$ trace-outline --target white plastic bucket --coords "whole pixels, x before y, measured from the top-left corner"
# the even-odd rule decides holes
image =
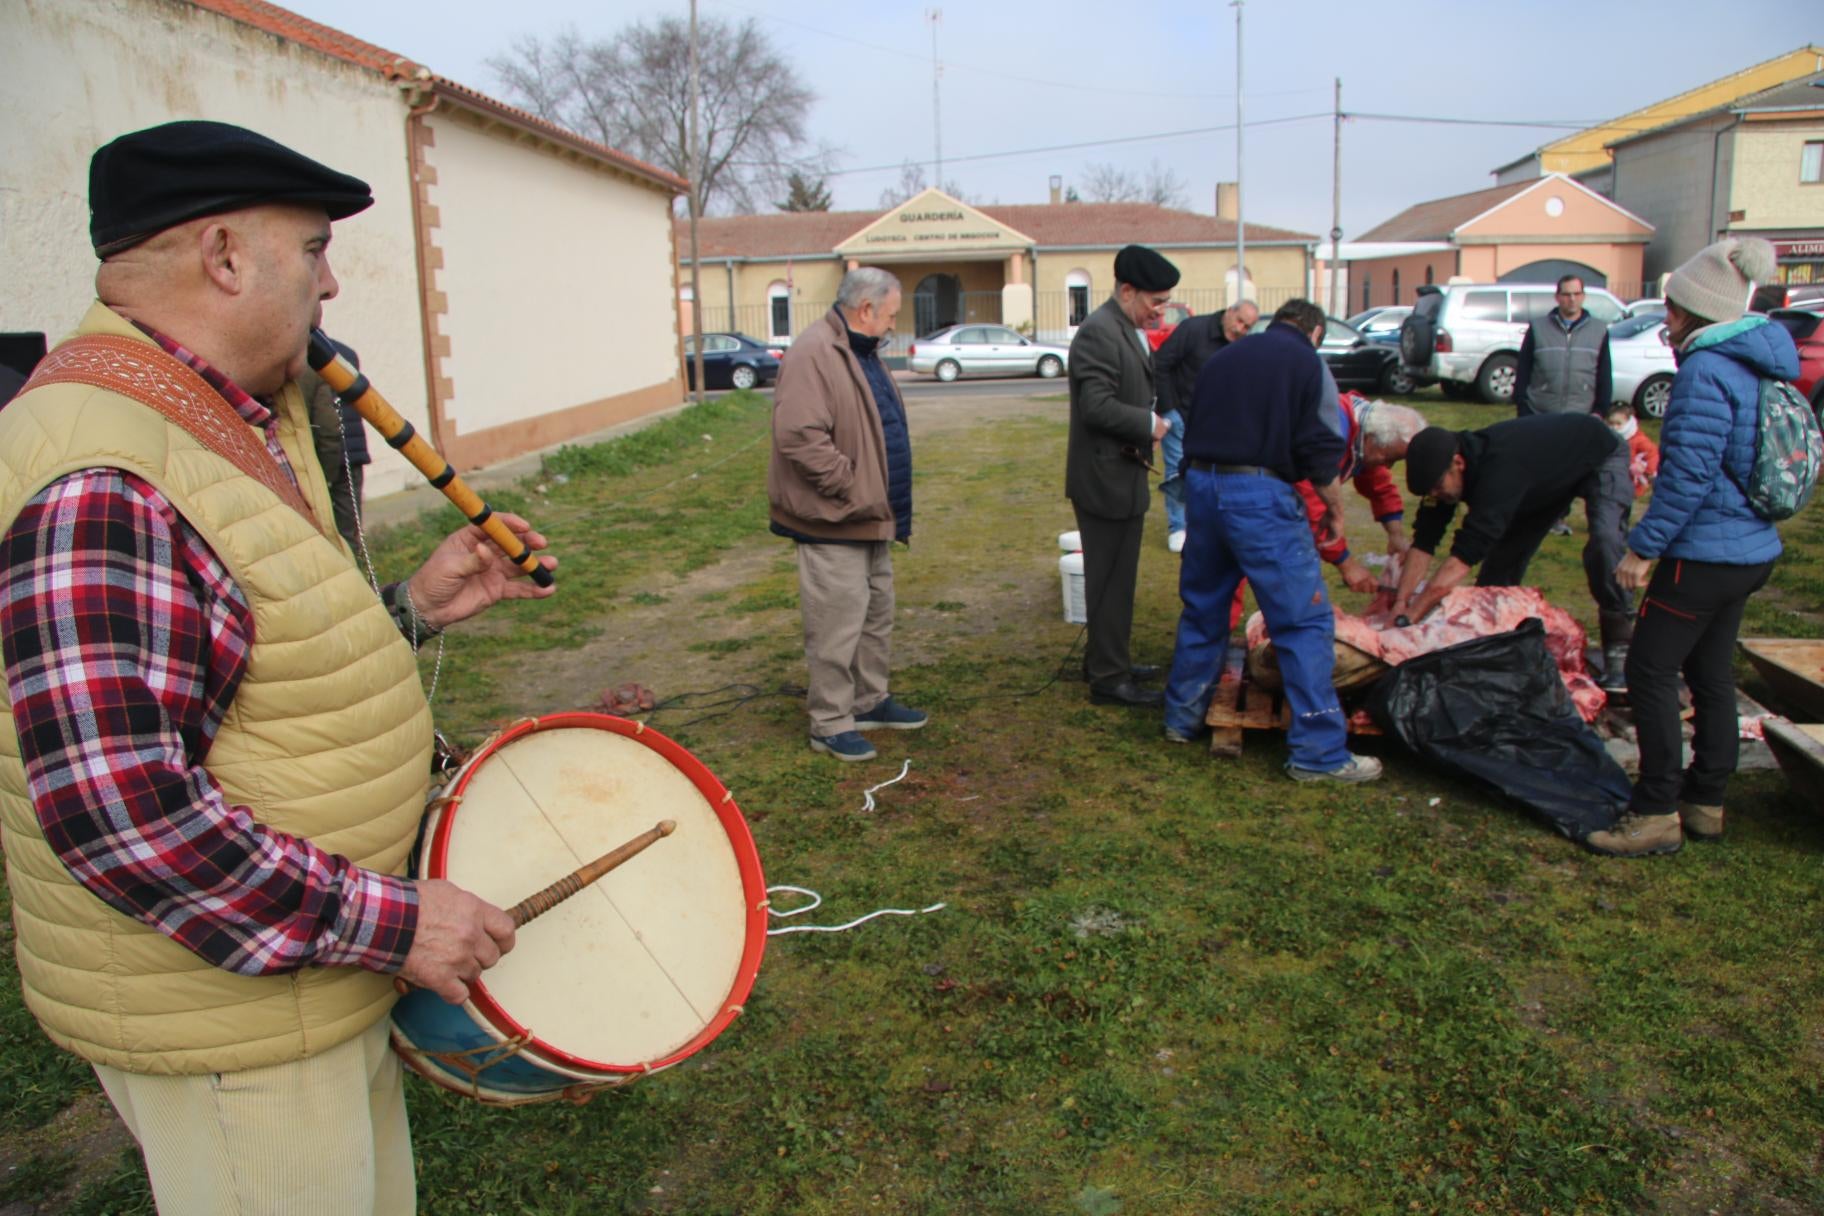
[[[1059,560],[1064,621],[1073,624],[1087,624],[1087,617],[1084,565],[1083,556],[1080,552],[1064,553]]]
[[[1058,542],[1060,550],[1065,553],[1081,552],[1082,546],[1079,531],[1072,530],[1060,533],[1058,537]]]

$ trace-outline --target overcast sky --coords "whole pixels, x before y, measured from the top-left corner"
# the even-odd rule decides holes
[[[1342,77],[1344,112],[1533,123],[1602,121],[1824,38],[1824,0],[1356,0],[1247,0],[1243,18],[1246,121],[1320,116],[1246,129],[1243,198],[1247,220],[1319,235],[1331,227],[1333,79]],[[1091,162],[1111,163],[1143,176],[1155,160],[1185,181],[1190,209],[1211,212],[1215,182],[1236,177],[1236,9],[1220,0],[1121,4],[1098,0],[938,0],[944,176],[980,202],[1043,203],[1051,174],[1078,182]],[[908,157],[931,166],[934,150],[930,4],[909,0],[839,3],[834,0],[700,0],[700,16],[740,20],[753,16],[817,95],[810,133],[846,152],[829,183],[838,209],[873,209]],[[689,10],[687,0],[513,0],[280,0],[293,10],[428,65],[439,74],[500,97],[506,90],[485,62],[524,35],[549,36],[570,25],[588,37],[608,37],[625,24]],[[1415,202],[1493,185],[1491,170],[1566,132],[1538,126],[1460,126],[1363,119],[1344,123],[1342,227],[1348,240]],[[1127,142],[1045,151],[1028,151],[1110,140]],[[1134,139],[1218,127],[1211,133]]]

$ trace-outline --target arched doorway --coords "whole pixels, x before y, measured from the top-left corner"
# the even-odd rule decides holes
[[[958,323],[962,320],[962,291],[959,277],[953,274],[935,273],[925,277],[918,283],[913,294],[915,335],[923,336]]]
[[[1607,288],[1607,276],[1589,265],[1565,259],[1543,259],[1516,268],[1500,276],[1498,281],[1508,283],[1554,284],[1565,275],[1575,275],[1582,279],[1585,287]]]

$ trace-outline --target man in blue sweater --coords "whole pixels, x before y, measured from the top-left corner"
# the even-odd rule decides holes
[[[1278,657],[1291,716],[1287,772],[1294,780],[1368,781],[1380,776],[1380,762],[1347,751],[1345,719],[1333,688],[1334,620],[1309,519],[1295,483],[1307,480],[1327,508],[1322,525],[1326,544],[1343,539],[1343,511],[1337,476],[1345,448],[1334,385],[1315,349],[1327,326],[1323,311],[1307,300],[1294,300],[1281,307],[1260,337],[1225,347],[1208,360],[1196,381],[1184,444],[1188,529],[1180,580],[1182,608],[1166,699],[1165,738],[1186,743],[1202,731],[1208,704],[1226,657],[1231,600],[1244,575],[1254,589]]]

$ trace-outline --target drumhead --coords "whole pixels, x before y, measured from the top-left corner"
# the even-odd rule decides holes
[[[536,1051],[586,1071],[636,1072],[673,1064],[711,1040],[735,1015],[753,983],[765,942],[765,884],[747,824],[721,784],[684,749],[654,730],[604,714],[564,714],[521,723],[484,746],[451,786],[452,800],[430,829],[423,869],[507,908],[666,819],[676,820],[676,831],[519,930],[515,948],[472,989],[471,1004],[507,1035],[528,1034]]]

